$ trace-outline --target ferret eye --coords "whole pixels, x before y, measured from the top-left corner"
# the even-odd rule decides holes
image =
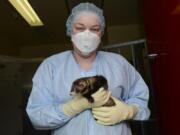
[[[83,84],[79,84],[78,87],[82,89],[83,87],[84,89],[84,85]]]

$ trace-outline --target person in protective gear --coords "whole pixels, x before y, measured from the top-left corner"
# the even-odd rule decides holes
[[[104,33],[105,21],[102,10],[93,4],[88,2],[86,3],[80,3],[72,9],[71,13],[66,22],[67,34],[71,39],[74,50],[70,50],[56,54],[45,59],[40,65],[33,78],[33,85],[26,109],[28,115],[33,125],[36,129],[47,130],[52,130],[53,135],[110,135],[131,135],[131,130],[125,120],[131,119],[144,120],[149,118],[150,112],[148,107],[149,91],[147,86],[141,76],[129,62],[125,58],[118,54],[102,51],[97,51],[103,34]],[[101,89],[92,95],[94,99],[93,103],[88,102],[88,100],[81,96],[74,97],[70,96],[71,84],[77,79],[83,77],[95,76],[96,75],[102,75],[108,80],[108,91],[103,90]],[[115,100],[116,105],[108,108],[101,106],[111,97]]]

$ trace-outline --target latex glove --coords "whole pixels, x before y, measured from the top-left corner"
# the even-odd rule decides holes
[[[106,107],[92,108],[93,117],[96,119],[99,124],[108,125],[113,125],[118,123],[124,120],[132,119],[137,113],[138,109],[137,110],[137,106],[133,105],[129,105],[124,103],[121,101],[113,97],[112,97],[115,102],[116,105],[111,107]]]
[[[62,109],[65,114],[71,117],[72,117],[87,109],[95,107],[99,107],[106,103],[109,99],[111,95],[112,94],[108,91],[106,91],[102,88],[101,88],[96,92],[92,95],[92,96],[94,100],[93,104],[92,102],[91,104],[87,99],[82,96],[76,96],[71,100],[62,105]]]

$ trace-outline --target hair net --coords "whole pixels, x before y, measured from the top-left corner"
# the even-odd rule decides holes
[[[72,32],[72,27],[74,22],[76,18],[80,13],[85,12],[95,13],[98,17],[100,22],[101,27],[101,31],[103,35],[105,24],[105,20],[103,15],[103,11],[99,8],[93,4],[92,3],[88,3],[88,2],[86,3],[81,3],[76,6],[72,9],[71,13],[67,20],[66,25],[66,30],[67,28],[66,34],[69,36],[71,36]]]

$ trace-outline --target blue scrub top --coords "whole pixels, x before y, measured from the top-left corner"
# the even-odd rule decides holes
[[[138,72],[134,68],[131,64],[129,64],[125,58],[118,54],[108,52],[98,51],[92,67],[90,70],[83,70],[80,66],[76,61],[73,55],[72,51],[68,51],[51,56],[44,60],[39,67],[36,72],[33,78],[33,86],[32,91],[29,98],[26,110],[33,125],[37,129],[51,129],[53,135],[116,135],[131,135],[131,131],[129,127],[125,122],[121,122],[115,125],[111,126],[105,126],[97,123],[94,119],[92,115],[91,110],[86,110],[79,114],[73,117],[70,117],[64,114],[62,110],[62,104],[73,98],[70,95],[71,86],[73,81],[81,77],[91,76],[98,75],[102,75],[106,77],[108,81],[109,90],[111,91],[113,96],[123,101],[128,104],[134,104],[138,106],[138,112],[134,119],[139,120],[144,120],[149,118],[150,112],[148,108],[149,92],[148,88],[144,81]]]

